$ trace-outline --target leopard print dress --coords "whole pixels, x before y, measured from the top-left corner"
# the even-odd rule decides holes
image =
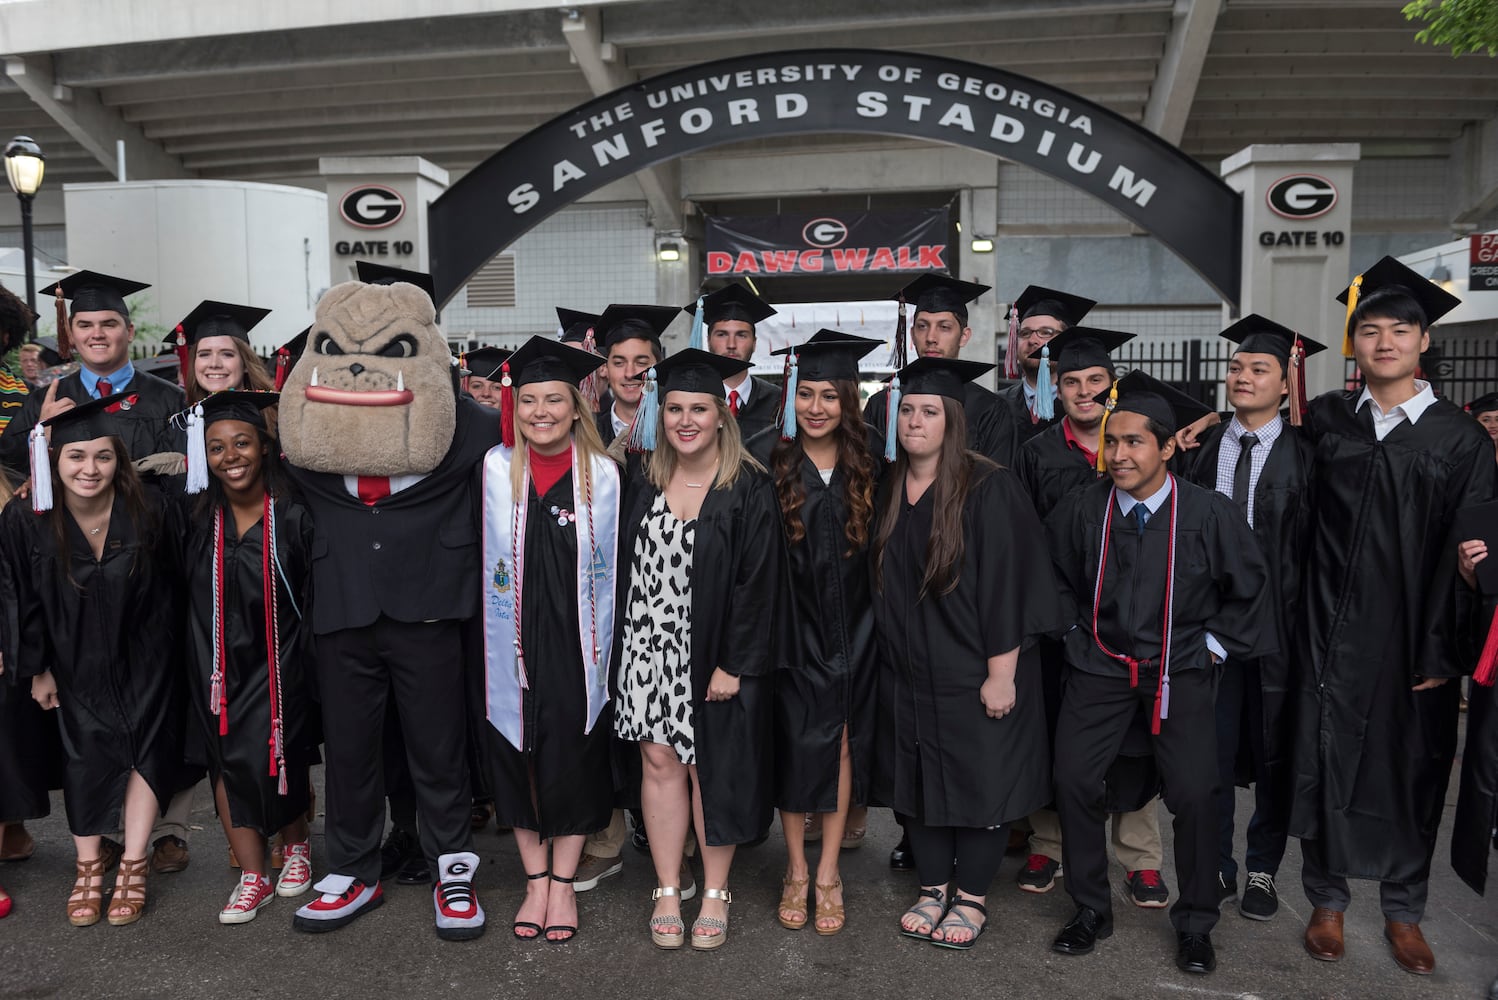
[[[623,654],[620,666],[615,721],[616,734],[621,740],[669,745],[683,764],[695,764],[692,702],[690,602],[689,578],[696,521],[680,521],[670,510],[662,493],[656,497],[636,539],[623,632]]]

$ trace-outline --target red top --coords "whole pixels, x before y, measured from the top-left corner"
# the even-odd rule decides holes
[[[553,456],[540,455],[531,447],[527,446],[531,478],[535,484],[538,496],[543,496],[565,475],[572,470],[573,458],[573,451],[570,445],[567,449]]]
[[[1073,433],[1069,418],[1064,418],[1062,423],[1064,436],[1068,446],[1077,449],[1087,458],[1090,465],[1096,466],[1097,453],[1082,443]]]

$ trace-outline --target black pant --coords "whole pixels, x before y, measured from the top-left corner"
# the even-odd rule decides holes
[[[1351,896],[1347,878],[1331,874],[1327,869],[1320,843],[1312,840],[1302,840],[1302,884],[1307,897],[1313,906],[1345,912],[1350,902]],[[1380,898],[1381,908],[1387,920],[1409,923],[1420,923],[1426,906],[1429,885],[1428,878],[1412,884],[1380,882]]]
[[[955,890],[970,896],[985,897],[1004,857],[1007,844],[1007,826],[991,828],[933,827],[913,818],[903,817],[903,825],[909,838],[916,862],[918,877],[923,886],[942,886],[955,879]]]
[[[1055,774],[1058,811],[1063,831],[1063,860],[1066,887],[1075,903],[1111,915],[1106,836],[1105,777],[1137,712],[1152,713],[1158,674],[1152,666],[1140,667],[1138,688],[1130,688],[1127,675],[1100,676],[1067,667],[1056,739]],[[1215,697],[1219,668],[1180,670],[1171,674],[1170,714],[1153,740],[1154,754],[1162,779],[1164,802],[1173,815],[1174,849],[1179,889],[1170,920],[1178,932],[1208,933],[1218,920],[1216,795],[1218,782],[1216,752]]]
[[[459,622],[401,623],[383,616],[372,625],[319,636],[315,642],[325,733],[327,818],[325,838],[329,871],[373,884],[380,877],[379,849],[385,814],[383,739],[387,697],[394,697],[419,813],[422,850],[434,868],[440,855],[471,850],[470,797],[465,755],[467,733]]]
[[[1235,826],[1236,766],[1241,737],[1245,734],[1251,762],[1255,807],[1247,827],[1246,871],[1276,874],[1286,849],[1287,839],[1282,812],[1275,807],[1276,798],[1285,790],[1272,788],[1266,765],[1263,699],[1258,659],[1240,660],[1223,669],[1217,692],[1218,758],[1219,772],[1218,814],[1219,834],[1218,865],[1225,878],[1236,879],[1239,867],[1233,857]]]

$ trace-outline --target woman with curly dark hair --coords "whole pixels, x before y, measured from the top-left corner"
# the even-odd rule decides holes
[[[801,929],[810,921],[821,936],[839,933],[846,921],[838,861],[850,810],[868,803],[873,740],[875,645],[867,562],[881,440],[862,420],[857,380],[859,360],[881,342],[824,329],[802,344],[775,353],[790,355],[780,426],[757,435],[750,448],[771,469],[790,557],[790,592],[797,614],[787,618],[782,643],[788,668],[778,674],[776,688],[776,803],[780,810],[789,856],[777,918],[788,929]],[[806,854],[805,820],[809,814],[822,818],[823,848],[813,880]],[[808,883],[814,885],[814,908],[808,905]]]

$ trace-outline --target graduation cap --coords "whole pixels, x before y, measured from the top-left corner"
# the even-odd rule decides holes
[[[706,333],[714,324],[725,321],[738,321],[747,323],[752,327],[770,316],[775,315],[777,311],[757,295],[742,285],[735,282],[709,294],[700,295],[696,301],[681,309],[694,317],[688,346],[695,349],[706,349]]]
[[[627,304],[610,304],[600,316],[595,330],[603,330],[602,341],[606,350],[621,341],[629,339],[644,339],[652,341],[659,347],[659,339],[680,311],[674,307],[653,305]]]
[[[525,344],[511,354],[504,365],[514,385],[519,386],[546,381],[563,381],[576,385],[599,368],[600,360],[596,354],[575,348],[546,337],[532,336]]]
[[[1377,302],[1403,295],[1419,307],[1422,329],[1426,329],[1440,318],[1461,304],[1461,300],[1391,256],[1385,256],[1353,279],[1352,284],[1335,298],[1347,306],[1344,330],[1343,353],[1345,357],[1352,357],[1352,322],[1360,303],[1383,291]]]
[[[1059,375],[1095,367],[1103,367],[1113,372],[1111,352],[1134,338],[1136,334],[1082,326],[1073,326],[1058,334],[1029,356],[1042,358],[1042,372],[1049,366]]]
[[[886,413],[885,438],[886,442],[885,461],[894,461],[896,453],[896,421],[901,399],[907,395],[933,394],[953,399],[962,403],[967,384],[995,368],[993,364],[966,360],[935,357],[920,357],[905,366],[890,377]]]
[[[137,371],[146,373],[175,383],[179,377],[181,370],[180,359],[175,349],[168,348],[155,355],[134,360],[133,365]]]
[[[1093,300],[1037,285],[1029,285],[1011,305],[1008,317],[1007,346],[1005,357],[1005,377],[1011,379],[1021,378],[1019,350],[1019,324],[1032,316],[1052,316],[1066,327],[1076,326],[1097,303]]]
[[[665,394],[675,391],[710,394],[719,399],[726,399],[724,380],[751,368],[753,363],[719,355],[695,348],[686,348],[660,361],[646,373],[642,397],[630,431],[629,445],[632,451],[652,451],[655,446],[655,427],[658,422],[660,403]]]
[[[356,271],[359,280],[368,284],[387,285],[403,282],[415,285],[423,290],[436,306],[435,286],[431,274],[389,266],[374,262],[360,260],[356,262]]]
[[[54,337],[40,337],[30,342],[37,344],[41,349],[39,359],[43,367],[52,367],[66,363],[58,352],[58,340]]]
[[[175,348],[181,369],[182,384],[188,385],[192,369],[189,347],[202,338],[218,336],[228,336],[248,343],[248,332],[269,314],[272,310],[205,299],[176,325],[173,337],[166,342]]]
[[[499,381],[503,363],[512,356],[513,352],[506,348],[486,346],[463,353],[462,364],[467,374],[489,381]]]
[[[779,423],[783,440],[791,440],[796,433],[794,401],[799,380],[813,381],[858,380],[860,360],[883,342],[823,328],[803,343],[772,351],[772,355],[787,356],[785,377],[782,388]]]
[[[53,505],[52,481],[48,453],[50,430],[50,446],[55,448],[117,435],[119,427],[113,414],[132,407],[137,397],[134,393],[121,392],[83,402],[47,420],[38,422],[29,433],[29,452],[33,510],[38,513],[50,510]],[[122,462],[129,460],[129,456],[123,454],[117,457]]]
[[[1304,359],[1327,349],[1325,345],[1257,314],[1249,314],[1222,331],[1219,336],[1239,345],[1235,353],[1242,352],[1274,355],[1282,365],[1289,383],[1290,397],[1290,420],[1293,426],[1301,426],[1307,407],[1304,368]]]
[[[277,392],[281,391],[291,368],[295,365],[307,348],[312,329],[310,325],[304,329],[277,349],[275,353],[275,368],[274,383]]]
[[[598,315],[565,308],[557,307],[556,312],[561,330],[560,343],[584,343],[590,330],[597,339],[597,327],[600,319]]]
[[[1498,392],[1490,392],[1474,399],[1466,405],[1465,410],[1475,418],[1484,413],[1498,411]]]
[[[904,286],[895,297],[915,305],[915,314],[951,312],[966,326],[967,320],[967,305],[989,290],[991,286],[959,280],[946,275],[926,273]]]
[[[187,472],[185,492],[195,494],[203,492],[208,486],[206,446],[206,429],[214,423],[227,420],[240,421],[265,432],[269,428],[262,411],[279,401],[279,392],[228,389],[210,394],[179,416],[174,421],[185,415],[187,432]]]
[[[40,294],[50,295],[71,300],[71,316],[80,312],[111,311],[117,312],[128,319],[129,311],[124,297],[149,288],[150,284],[87,270],[80,270],[40,290]]]
[[[1099,429],[1099,441],[1102,441],[1107,421],[1111,415],[1121,411],[1141,414],[1153,420],[1171,434],[1212,412],[1210,408],[1198,400],[1151,376],[1141,370],[1135,369],[1117,379],[1109,390],[1094,397],[1094,401],[1104,405],[1104,417]],[[1098,471],[1106,471],[1104,452],[1101,447],[1098,452]]]

